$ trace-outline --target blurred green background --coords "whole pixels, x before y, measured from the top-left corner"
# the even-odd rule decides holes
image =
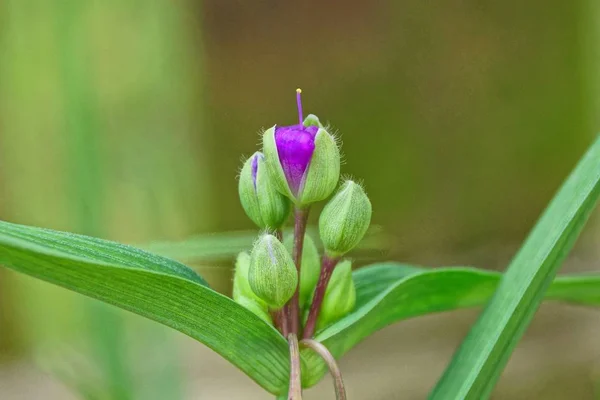
[[[253,229],[238,203],[236,177],[242,156],[255,152],[261,128],[295,123],[295,88],[303,88],[305,112],[316,113],[340,132],[346,162],[341,171],[364,180],[374,207],[373,221],[386,234],[385,251],[377,251],[373,258],[394,259],[425,265],[469,265],[502,270],[571,168],[600,129],[600,5],[596,0],[505,2],[467,1],[427,2],[416,0],[303,2],[210,0],[0,0],[0,219],[81,233],[137,244],[158,241],[180,241],[203,233]],[[200,344],[160,326],[55,287],[0,269],[0,399],[214,399],[271,398],[241,373]],[[546,304],[523,340],[496,390],[495,399],[600,399],[600,315],[594,310]],[[351,399],[424,399],[478,312],[471,310],[408,321],[386,329],[364,342],[341,361]],[[594,219],[565,268],[572,271],[600,269],[598,218]],[[193,265],[219,290],[229,291],[230,261]],[[328,380],[307,394],[309,398],[331,398]]]

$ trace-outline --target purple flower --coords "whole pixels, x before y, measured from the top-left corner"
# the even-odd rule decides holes
[[[275,126],[265,131],[263,135],[263,150],[270,177],[278,191],[288,197],[298,207],[305,207],[314,202],[323,200],[329,196],[335,188],[339,179],[340,159],[339,150],[332,135],[327,132],[316,116],[311,114],[304,120],[299,88],[297,92],[298,116],[299,124],[288,126]]]
[[[315,144],[314,140],[319,128],[315,126],[306,127],[300,124],[296,125],[281,127],[276,127],[274,135],[280,163],[290,188],[294,196],[297,195],[302,184],[313,154],[315,148]]]

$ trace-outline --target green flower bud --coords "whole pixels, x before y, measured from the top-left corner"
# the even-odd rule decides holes
[[[246,252],[242,252],[237,257],[233,283],[233,294],[232,296],[235,302],[243,306],[270,324],[272,324],[272,318],[268,311],[268,307],[252,290],[249,284],[248,277],[250,262],[250,255]]]
[[[344,255],[356,246],[364,236],[370,224],[372,209],[371,204],[366,194],[361,186],[353,181],[349,180],[342,185],[340,189],[324,208],[319,219],[319,230],[321,239],[325,247],[326,253],[331,257],[338,257]]]
[[[285,222],[291,209],[289,200],[276,189],[273,182],[269,177],[263,154],[259,152],[255,152],[245,163],[240,174],[238,190],[241,203],[246,213],[255,224],[262,229],[279,229]]]
[[[304,122],[290,126],[275,126],[267,130],[263,136],[263,149],[270,174],[278,190],[290,198],[296,205],[301,207],[327,198],[333,191],[338,183],[340,170],[340,153],[334,137],[322,126],[316,116],[310,115],[303,121],[300,98],[298,93],[298,102],[299,120]]]
[[[263,305],[266,310],[267,308],[266,303],[263,302],[254,292],[251,288],[249,282],[249,270],[251,258],[249,252],[243,252],[238,255],[236,261],[233,282],[233,294],[232,296],[235,301],[239,298],[243,297],[255,300],[258,303]]]
[[[299,300],[300,308],[303,308],[306,303],[310,298],[319,278],[321,266],[319,252],[312,238],[307,234],[304,239],[300,277]],[[292,234],[285,238],[284,243],[287,250],[292,254],[294,238]]]
[[[352,277],[351,261],[347,260],[343,260],[336,266],[326,289],[317,323],[317,330],[320,330],[337,321],[345,316],[353,310],[356,302],[356,292],[354,283]]]
[[[322,124],[317,116],[313,114],[310,114],[304,119],[303,124],[305,127],[314,126],[321,128],[324,128],[323,124]]]
[[[257,296],[261,299],[272,309],[279,310],[291,298],[295,291],[298,284],[298,278],[296,269],[293,261],[290,255],[282,243],[274,236],[269,234],[265,234],[260,237],[255,244],[251,254],[249,273],[249,283],[251,288]]]

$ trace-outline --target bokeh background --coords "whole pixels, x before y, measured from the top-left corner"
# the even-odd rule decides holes
[[[236,177],[242,156],[255,152],[261,128],[295,122],[295,88],[303,88],[305,111],[317,114],[340,131],[346,162],[342,172],[363,179],[374,206],[374,222],[386,238],[370,258],[399,260],[424,265],[468,265],[503,270],[552,195],[600,129],[600,3],[594,0],[460,1],[383,0],[379,1],[89,0],[0,0],[0,219],[81,233],[137,244],[183,240],[206,233],[253,229],[238,203]],[[271,399],[240,372],[199,343],[153,323],[58,288],[0,268],[0,398],[9,400],[54,399]],[[494,394],[494,399],[600,399],[600,314],[594,310],[561,305],[544,305],[513,357]],[[351,399],[424,399],[480,310],[468,310],[407,321],[385,329],[365,341],[341,361]],[[563,270],[600,270],[600,227],[595,216]],[[193,264],[218,290],[229,291],[231,261]],[[330,383],[327,379],[306,394],[308,398],[332,398]]]

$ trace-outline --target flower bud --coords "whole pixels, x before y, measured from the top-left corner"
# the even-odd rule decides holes
[[[237,257],[233,283],[233,292],[232,297],[235,302],[243,306],[270,324],[272,324],[272,318],[268,311],[268,306],[259,298],[255,294],[250,287],[248,279],[248,275],[250,262],[250,255],[246,252],[242,252]]]
[[[236,259],[233,281],[233,299],[237,301],[237,298],[243,297],[255,300],[256,302],[261,303],[266,307],[266,305],[254,292],[251,288],[249,282],[249,270],[251,258],[249,252],[241,252]]]
[[[297,125],[287,126],[275,126],[264,132],[263,139],[263,149],[270,174],[278,190],[290,198],[298,206],[302,206],[325,199],[332,193],[339,179],[340,167],[340,155],[338,147],[333,136],[323,128],[316,116],[310,115],[307,119]],[[298,100],[300,121],[302,121],[300,100]]]
[[[311,296],[318,281],[321,267],[320,262],[320,257],[316,246],[312,238],[307,234],[304,239],[300,277],[299,300],[300,308],[303,308],[306,303]],[[292,253],[294,242],[294,236],[289,234],[284,241],[284,245],[291,255]]]
[[[298,284],[298,280],[297,271],[291,256],[283,245],[275,236],[268,234],[264,234],[259,238],[255,244],[251,254],[249,273],[249,283],[252,291],[272,309],[279,310],[291,298],[295,291]]]
[[[347,260],[343,260],[336,266],[326,289],[317,324],[317,330],[320,330],[337,321],[345,316],[353,310],[356,302],[356,292],[354,283],[352,277],[351,261]]]
[[[289,200],[276,189],[273,182],[269,177],[263,154],[259,152],[255,152],[245,163],[240,174],[238,190],[241,203],[246,213],[255,224],[262,229],[278,229],[283,225],[287,218],[291,209]]]
[[[304,119],[303,124],[306,127],[315,126],[320,128],[324,128],[323,124],[322,124],[317,116],[313,114],[310,114]]]
[[[342,185],[340,189],[324,208],[319,219],[319,230],[321,239],[325,247],[326,253],[331,257],[339,257],[351,250],[360,242],[369,227],[372,211],[371,204],[366,194],[361,186],[353,181],[349,180]]]

